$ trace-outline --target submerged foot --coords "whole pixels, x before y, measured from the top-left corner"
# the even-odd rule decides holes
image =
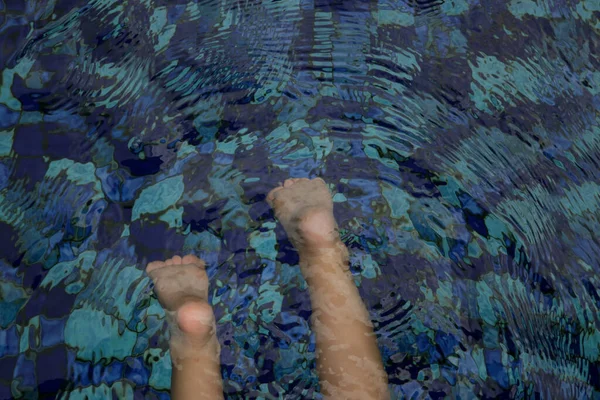
[[[176,256],[163,262],[153,262],[147,265],[146,271],[154,282],[154,289],[161,304],[167,314],[171,336],[170,344],[172,353],[177,358],[182,358],[187,354],[192,356],[196,353],[208,351],[218,351],[215,333],[215,321],[212,307],[207,303],[208,293],[208,279],[203,261],[192,255],[182,257]]]
[[[166,312],[171,334],[170,346],[173,369],[171,381],[171,398],[179,400],[214,400],[223,399],[222,379],[220,374],[219,351],[214,314],[208,302],[208,279],[203,261],[192,255],[182,257],[176,256],[163,262],[153,262],[148,265],[146,270],[153,281],[158,299]]]
[[[330,192],[323,179],[319,178],[314,179],[299,178],[286,180],[284,184],[272,190],[267,196],[267,200],[274,209],[276,216],[282,224],[291,241],[300,253],[308,253],[337,246],[340,241],[336,223],[333,214],[333,202]]]

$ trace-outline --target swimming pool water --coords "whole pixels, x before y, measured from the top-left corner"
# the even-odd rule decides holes
[[[163,311],[150,291],[145,263],[182,253],[194,253],[207,260],[220,342],[225,391],[229,398],[320,399],[314,367],[314,340],[309,330],[310,305],[295,253],[264,199],[270,189],[288,177],[324,177],[335,194],[335,214],[351,254],[351,268],[372,316],[394,399],[489,398],[600,399],[600,56],[600,3],[595,0],[426,1],[252,0],[243,1],[81,0],[22,1],[2,0],[0,12],[0,399],[66,398],[71,399],[168,399],[171,370]]]

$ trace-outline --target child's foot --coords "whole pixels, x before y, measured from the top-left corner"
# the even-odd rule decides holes
[[[163,262],[153,262],[148,264],[146,270],[154,283],[154,289],[160,303],[166,311],[171,333],[170,344],[174,363],[177,359],[183,358],[187,355],[193,356],[207,351],[211,352],[218,351],[218,344],[215,334],[215,320],[211,306],[207,303],[208,293],[208,278],[206,274],[204,261],[192,255],[182,257],[176,256]]]
[[[170,346],[173,367],[171,385],[171,398],[181,400],[214,400],[223,399],[222,377],[220,371],[219,346],[216,334],[215,320],[212,309],[208,302],[208,278],[206,274],[204,262],[195,256],[189,255],[182,258],[177,256],[163,262],[153,262],[148,265],[146,270],[153,281],[158,299],[166,312],[171,333]]]
[[[340,241],[336,223],[333,214],[333,202],[329,189],[321,178],[312,179],[300,178],[286,180],[283,185],[272,190],[267,196],[267,200],[274,209],[276,216],[282,224],[292,242],[301,254],[335,247]]]

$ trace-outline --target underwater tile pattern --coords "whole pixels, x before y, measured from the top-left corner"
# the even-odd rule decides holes
[[[0,399],[66,398],[71,399],[168,399],[171,369],[164,315],[143,270],[148,261],[191,252],[207,260],[220,343],[225,392],[230,399],[319,399],[307,288],[296,266],[297,256],[264,200],[267,191],[288,177],[324,177],[335,194],[335,214],[351,254],[351,268],[373,319],[394,399],[491,398],[538,399],[600,399],[600,2],[593,0],[429,0],[425,1],[223,0],[0,0]]]

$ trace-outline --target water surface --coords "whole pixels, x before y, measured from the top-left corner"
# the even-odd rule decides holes
[[[145,263],[183,253],[194,253],[208,261],[212,298],[218,322],[225,391],[229,398],[319,399],[308,293],[296,265],[297,256],[264,200],[267,191],[288,177],[322,177],[331,184],[344,242],[351,248],[351,268],[373,319],[394,399],[489,398],[598,398],[600,394],[600,126],[600,4],[595,0],[308,1],[6,0],[0,3],[0,398],[168,399],[171,369],[163,310],[150,293]]]

